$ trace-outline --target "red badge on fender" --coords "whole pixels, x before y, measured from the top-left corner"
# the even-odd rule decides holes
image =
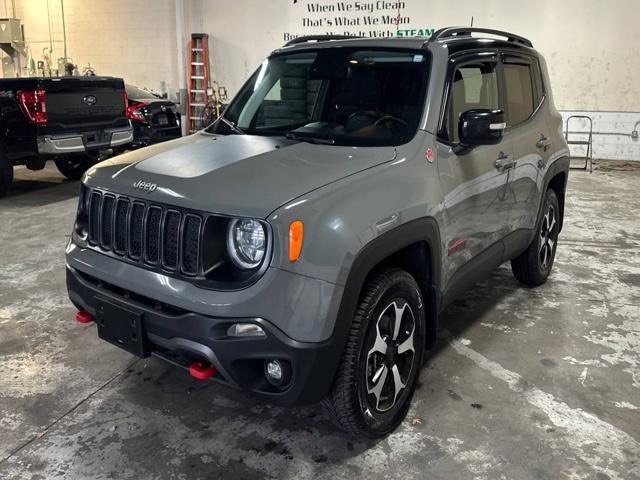
[[[425,155],[426,160],[430,163],[433,163],[435,156],[433,150],[429,148],[426,152]]]

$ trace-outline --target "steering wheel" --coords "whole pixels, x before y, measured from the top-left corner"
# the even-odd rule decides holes
[[[398,117],[396,117],[392,115],[385,115],[377,120],[374,124],[375,126],[379,126],[384,123],[387,122],[394,122],[403,126],[403,127],[407,127],[408,123],[402,119]]]
[[[368,110],[363,110],[361,111],[357,111],[349,115],[345,123],[346,125],[355,118],[360,117],[365,117],[372,122],[376,122],[381,116],[379,112]]]

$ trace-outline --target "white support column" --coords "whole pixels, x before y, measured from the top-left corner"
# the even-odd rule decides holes
[[[185,34],[185,0],[175,0],[176,10],[175,20],[176,24],[177,58],[178,88],[178,92],[180,103],[180,111],[182,115],[181,127],[183,136],[187,134],[186,128],[187,124],[184,117],[188,114],[187,109],[187,91],[186,62],[185,51],[187,47],[187,42]]]

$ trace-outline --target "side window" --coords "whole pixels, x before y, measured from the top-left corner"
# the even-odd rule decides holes
[[[281,101],[281,89],[280,80],[278,80],[271,89],[266,95],[264,99],[265,100],[277,101]]]
[[[458,128],[460,116],[466,111],[476,109],[499,109],[498,85],[495,62],[480,62],[460,66],[454,71],[450,94],[449,107],[446,124],[448,133],[448,138],[456,144],[459,140]]]
[[[518,64],[512,63],[503,64],[506,92],[506,100],[507,124],[510,126],[515,126],[527,120],[533,113],[536,107],[534,100],[534,88],[531,65]]]
[[[536,108],[541,104],[546,94],[545,83],[543,79],[542,70],[539,61],[535,60],[533,64],[533,70],[535,82],[535,88],[536,96],[534,101]]]

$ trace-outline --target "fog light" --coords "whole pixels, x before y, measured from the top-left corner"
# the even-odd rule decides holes
[[[265,376],[269,383],[275,386],[281,386],[287,384],[291,376],[291,368],[288,362],[275,359],[270,360],[265,360],[264,364]]]
[[[250,323],[238,323],[230,326],[227,331],[227,335],[233,337],[263,337],[267,335],[262,328],[258,325]]]
[[[267,362],[267,375],[273,380],[278,382],[282,382],[283,373],[281,363],[277,360],[272,360]]]

